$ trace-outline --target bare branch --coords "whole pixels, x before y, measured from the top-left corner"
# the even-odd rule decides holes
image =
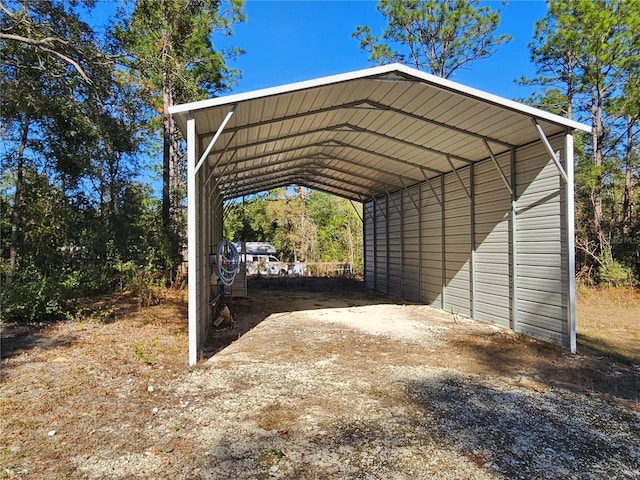
[[[59,39],[48,37],[41,39],[34,39],[18,35],[0,32],[0,40],[11,40],[31,45],[41,50],[54,55],[69,64],[72,65],[87,84],[92,84],[92,81],[77,62],[71,58],[52,48],[48,47],[55,43],[60,43],[65,44],[65,42]]]

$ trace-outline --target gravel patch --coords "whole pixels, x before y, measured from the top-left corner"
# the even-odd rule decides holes
[[[450,317],[442,312],[420,306],[374,305],[274,314],[179,382],[168,386],[176,405],[158,412],[151,427],[156,442],[192,444],[192,459],[180,466],[172,465],[172,479],[269,479],[402,479],[425,478],[454,479],[602,479],[640,479],[640,413],[605,397],[548,386],[525,376],[478,375],[464,370],[432,365],[432,351],[447,348],[447,338],[457,331],[471,328],[477,333],[495,336],[496,328]],[[90,478],[123,478],[158,475],[162,470],[162,447],[157,455],[150,452],[78,459],[83,472]]]

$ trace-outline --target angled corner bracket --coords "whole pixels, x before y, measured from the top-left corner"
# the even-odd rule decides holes
[[[536,119],[532,117],[532,122],[536,128],[541,139],[548,152],[552,158],[559,172],[561,177],[566,185],[568,182],[568,176],[565,170],[560,162],[559,156],[559,152],[554,151],[551,145],[542,128]]]
[[[194,170],[194,174],[198,172],[207,157],[214,146],[225,127],[231,118],[235,110],[236,106],[234,105],[230,111],[228,112],[220,126],[218,128],[214,136],[210,142],[206,149],[200,158]]]

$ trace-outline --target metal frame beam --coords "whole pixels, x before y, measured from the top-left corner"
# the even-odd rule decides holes
[[[366,103],[374,107],[384,110],[388,110],[400,115],[406,116],[418,121],[434,125],[447,130],[451,130],[461,134],[480,139],[487,138],[492,142],[502,145],[506,148],[511,148],[513,145],[495,138],[488,137],[485,135],[470,131],[428,118],[409,112],[378,102],[371,100],[366,100]]]
[[[270,143],[312,135],[320,133],[361,133],[366,135],[370,135],[387,140],[394,143],[398,143],[408,147],[417,149],[438,155],[445,155],[445,152],[395,137],[373,130],[346,122],[297,132],[279,136],[266,138],[261,140],[243,144],[233,148],[232,150],[236,150],[265,145]],[[456,160],[468,164],[473,163],[473,160],[463,157],[455,155],[449,155]],[[219,153],[220,151],[211,153]]]
[[[516,150],[514,147],[510,153],[510,160],[511,182],[513,186],[511,193],[511,209],[510,216],[511,230],[510,234],[511,252],[510,264],[511,286],[511,329],[516,332],[519,332],[518,298],[518,270],[517,272],[518,258],[517,225],[518,221],[517,215],[518,215],[516,165]]]
[[[377,178],[365,174],[357,173],[333,165],[320,163],[313,157],[309,157],[312,159],[303,163],[299,163],[294,167],[271,172],[267,171],[263,173],[256,173],[260,170],[267,169],[271,166],[263,166],[252,169],[242,169],[244,173],[250,173],[250,175],[236,175],[227,177],[224,183],[237,182],[241,182],[250,179],[258,183],[267,178],[284,174],[294,169],[304,168],[308,168],[313,170],[322,169],[350,176],[356,176],[367,181],[372,184],[379,184],[385,187],[398,188],[397,185],[384,182]],[[363,182],[355,183],[348,179],[344,179],[345,183],[354,185],[363,186]],[[300,157],[299,160],[309,158],[307,157]],[[290,163],[282,161],[281,164]]]
[[[365,148],[359,146],[355,146],[341,141],[334,140],[329,143],[334,143],[337,148],[348,148],[356,150],[369,155],[378,157],[383,158],[387,160],[396,162],[400,163],[424,170],[429,171],[437,175],[444,173],[448,173],[429,167],[413,162],[402,159],[378,152],[372,151]]]
[[[364,187],[362,183],[355,182],[324,173],[323,172],[315,175],[322,178],[322,180],[330,180],[342,184],[364,190],[361,194],[366,196],[371,190],[371,188]],[[239,179],[235,184],[235,186],[223,189],[224,194],[231,192],[238,186],[241,188],[254,183],[257,184],[261,184],[271,179],[272,175],[261,176]],[[328,168],[322,166],[309,168],[309,165],[301,166],[283,173],[289,176],[294,174],[306,176],[312,171],[318,170],[318,168],[326,169]],[[276,178],[281,178],[283,174],[273,177]],[[316,182],[322,184],[322,181]],[[378,193],[383,193],[383,191],[379,191]]]
[[[447,154],[446,158],[448,162],[452,169],[453,174],[454,173],[463,189],[469,199],[471,199],[471,194],[465,185],[457,170],[454,166],[451,160]]]
[[[331,185],[327,185],[314,182],[310,180],[306,180],[300,185],[316,190],[350,200],[357,201],[361,203],[367,200],[367,196],[362,196],[348,189],[345,189]],[[353,194],[353,197],[344,194],[345,192]]]
[[[342,104],[325,107],[289,115],[286,115],[256,122],[247,123],[227,129],[227,132],[240,131],[262,126],[296,119],[309,116],[319,115],[337,110],[357,107],[366,103],[366,98]],[[206,138],[211,134],[205,134],[201,137]]]
[[[227,114],[214,135],[195,167],[195,173],[197,173],[204,162],[208,156],[213,147],[222,133],[222,132],[234,113],[236,106],[235,108],[235,104]]]
[[[490,147],[486,139],[483,139],[483,143],[491,158],[496,168],[507,188],[512,195],[513,192],[513,188],[506,176],[495,156]]]
[[[560,157],[559,152],[554,151],[544,131],[536,119],[532,118],[532,122],[536,129],[545,147],[552,158],[559,172],[561,177],[566,184],[568,184],[569,180],[567,173],[563,167],[560,161]]]
[[[439,156],[447,153],[433,148],[418,144],[372,130],[347,123],[345,126],[347,126],[354,131],[376,136],[380,138],[401,144],[410,147],[422,150]],[[475,161],[459,156],[450,154],[451,157],[458,161],[469,164]]]

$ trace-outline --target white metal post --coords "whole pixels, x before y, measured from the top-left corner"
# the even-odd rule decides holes
[[[518,311],[518,269],[517,265],[518,261],[517,222],[517,212],[518,208],[517,201],[516,162],[516,150],[512,148],[510,153],[511,191],[511,210],[510,214],[511,226],[511,254],[510,263],[511,285],[511,329],[516,332],[519,332]]]
[[[475,192],[474,185],[475,181],[474,170],[474,163],[469,166],[470,170],[469,192],[470,206],[470,245],[471,249],[470,256],[470,317],[475,319],[476,309],[476,242],[475,219]]]
[[[569,339],[569,347],[571,352],[575,353],[577,348],[576,331],[576,295],[575,272],[575,211],[574,188],[574,178],[573,135],[568,132],[565,137],[565,154],[566,162],[565,169],[567,180],[565,187],[566,221],[567,255],[567,283],[568,287],[567,324]]]
[[[446,214],[445,203],[446,199],[445,192],[445,188],[444,175],[440,175],[440,189],[441,187],[440,196],[441,200],[440,204],[441,216],[441,280],[442,284],[441,297],[441,308],[445,311],[447,306],[446,299],[446,291],[447,287],[446,278],[446,238],[445,231],[446,223],[445,212]]]
[[[195,199],[196,197],[196,183],[195,173],[197,145],[196,128],[195,119],[191,112],[187,121],[187,196],[188,200],[187,221],[188,255],[188,335],[189,341],[188,364],[191,366],[196,364],[198,360],[198,347],[199,343],[198,332],[199,309],[197,303],[198,299],[197,290],[198,292],[197,247],[197,233]]]

